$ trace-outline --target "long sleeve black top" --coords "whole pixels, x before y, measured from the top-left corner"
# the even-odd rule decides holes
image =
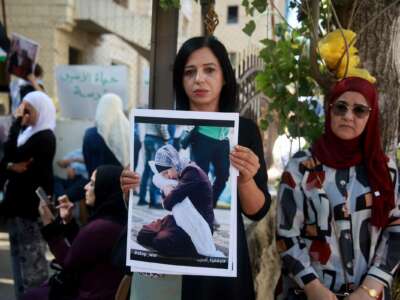
[[[56,148],[56,139],[54,133],[49,129],[43,130],[36,133],[29,138],[26,143],[18,147],[17,142],[18,136],[21,129],[21,118],[17,118],[13,123],[11,127],[8,139],[4,146],[4,157],[0,165],[0,172],[6,172],[6,176],[8,183],[6,187],[4,203],[1,208],[3,210],[2,214],[11,217],[17,216],[34,220],[38,217],[38,209],[39,199],[35,193],[36,188],[40,186],[45,190],[48,195],[51,195],[53,191],[53,170],[52,165]],[[30,160],[28,159],[32,159],[32,163],[28,167],[27,172],[19,173],[8,171],[6,167],[9,162],[16,163]]]
[[[255,296],[252,276],[245,231],[242,216],[243,212],[240,205],[240,200],[238,195],[237,224],[237,266],[238,270],[236,278],[213,277],[197,276],[183,276],[182,300],[220,300],[224,299],[235,300],[254,300]],[[267,180],[268,180],[263,151],[262,139],[258,127],[253,121],[241,117],[239,124],[239,144],[249,148],[259,157],[260,167],[254,178],[257,185],[264,193],[265,197],[265,204],[255,215],[246,215],[251,219],[256,221],[263,218],[270,208],[271,198],[268,191]]]

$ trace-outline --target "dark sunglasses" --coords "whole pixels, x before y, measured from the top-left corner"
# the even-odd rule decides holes
[[[348,111],[350,108],[348,104],[344,101],[338,101],[332,104],[329,105],[332,109],[333,114],[337,116],[345,116]],[[356,104],[351,107],[351,109],[352,113],[358,118],[362,119],[368,116],[371,110],[371,108],[365,105],[360,104]]]

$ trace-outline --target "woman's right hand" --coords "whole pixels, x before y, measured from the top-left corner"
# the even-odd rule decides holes
[[[327,288],[317,279],[314,280],[305,285],[304,290],[307,296],[307,300],[322,300],[320,299],[329,300],[337,300],[337,296],[333,293]]]
[[[59,215],[63,222],[65,224],[69,223],[72,219],[72,210],[74,206],[74,205],[69,199],[67,195],[63,195],[58,198],[59,205],[55,208],[59,209]]]
[[[14,117],[17,118],[22,117],[24,113],[25,106],[25,102],[21,102],[21,103],[17,108],[14,113]]]
[[[29,159],[29,160],[16,163],[12,163],[7,166],[7,169],[13,172],[18,173],[23,173],[27,171],[29,166],[33,161],[32,157],[31,159]]]
[[[140,182],[140,178],[139,174],[130,170],[128,165],[128,167],[122,171],[120,178],[120,183],[121,189],[124,195],[125,199],[127,199],[127,196],[130,190],[135,188],[139,186]]]

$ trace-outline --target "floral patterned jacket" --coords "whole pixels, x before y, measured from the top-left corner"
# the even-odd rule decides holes
[[[310,151],[302,151],[295,154],[288,164],[282,176],[278,197],[278,215],[277,244],[282,260],[282,277],[277,289],[278,299],[291,299],[290,294],[293,289],[301,289],[309,282],[317,278],[330,290],[336,292],[342,292],[346,290],[346,285],[355,288],[360,285],[365,276],[370,276],[384,284],[385,288],[383,299],[390,299],[390,288],[394,273],[398,266],[400,259],[400,223],[398,171],[395,164],[392,160],[388,164],[395,186],[396,207],[390,212],[390,224],[381,230],[370,225],[372,198],[365,167],[360,165],[338,170],[325,166],[312,157]]]

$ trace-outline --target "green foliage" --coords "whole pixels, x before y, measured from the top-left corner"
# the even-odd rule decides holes
[[[319,94],[319,89],[317,83],[311,78],[310,61],[308,56],[310,28],[308,20],[304,19],[301,24],[300,28],[291,28],[285,23],[278,24],[275,29],[275,33],[277,41],[266,39],[261,41],[263,47],[260,52],[260,56],[264,62],[264,70],[257,76],[256,80],[257,88],[263,92],[271,101],[266,114],[260,122],[260,127],[265,130],[272,121],[274,115],[278,117],[279,123],[278,129],[280,134],[284,133],[293,138],[301,136],[305,138],[308,143],[312,143],[323,131],[323,120],[316,115],[315,108],[317,104],[316,100],[312,100]],[[261,13],[267,9],[266,5],[267,1],[255,1],[243,0],[242,5],[246,8],[246,13],[253,16],[255,10]],[[245,27],[243,31],[250,36],[255,29],[255,24],[252,19]],[[299,7],[301,3],[292,0],[289,4],[291,8]],[[259,5],[263,2],[263,6]]]
[[[285,133],[294,138],[301,136],[305,138],[309,144],[322,133],[323,126],[322,121],[315,112],[315,108],[317,104],[316,100],[312,100],[318,92],[318,87],[315,81],[310,77],[310,64],[308,56],[308,40],[304,37],[306,33],[305,29],[289,29],[286,24],[282,23],[276,26],[275,32],[277,37],[277,41],[266,39],[261,41],[264,47],[260,52],[260,56],[263,60],[265,64],[263,71],[259,73],[256,79],[257,88],[263,92],[271,100],[269,108],[260,125],[264,129],[271,123],[273,114],[277,114],[279,121],[278,129],[280,134]]]
[[[241,30],[245,33],[250,36],[251,36],[254,31],[256,27],[256,25],[254,21],[255,20],[250,20],[245,26],[245,27]]]
[[[176,8],[180,8],[180,0],[160,0],[159,4],[162,9]]]
[[[242,6],[245,7],[246,13],[248,15],[254,16],[254,12],[257,11],[260,13],[266,11],[268,2],[264,0],[242,0]]]

